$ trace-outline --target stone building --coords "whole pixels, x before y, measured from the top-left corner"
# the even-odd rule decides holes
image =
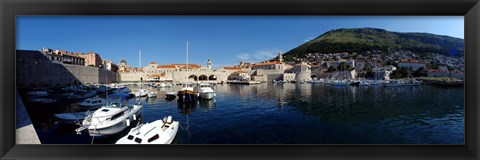
[[[410,68],[414,70],[417,70],[421,68],[425,69],[427,64],[428,63],[423,62],[420,62],[415,60],[404,60],[398,63],[398,67],[400,68],[404,67],[405,68]]]
[[[85,64],[83,65],[88,66],[92,66],[97,67],[104,68],[104,66],[102,66],[102,60],[99,54],[98,54],[94,52],[89,52],[89,53],[78,55],[84,58],[85,60]]]
[[[311,67],[307,63],[303,62],[302,63],[295,65],[293,70],[296,75],[295,76],[295,80],[298,81],[310,81],[312,80],[311,75]]]
[[[85,59],[79,55],[81,55],[81,53],[76,53],[60,50],[54,50],[46,48],[42,48],[42,49],[40,52],[44,54],[47,58],[53,62],[58,63],[66,64],[79,65],[85,65]]]
[[[225,69],[215,70],[215,71],[211,69],[212,63],[210,59],[207,62],[207,67],[194,64],[173,64],[159,65],[155,62],[151,62],[146,66],[141,69],[141,73],[133,73],[128,68],[126,61],[123,58],[119,66],[120,70],[126,70],[120,72],[121,78],[119,78],[123,81],[138,81],[140,76],[143,77],[143,80],[154,81],[163,81],[180,83],[193,82],[216,82],[227,81],[229,75],[235,71],[223,70]]]
[[[117,72],[119,68],[117,67],[119,66],[114,63],[108,60],[102,60],[102,67],[103,65],[102,69],[103,68],[110,71]]]

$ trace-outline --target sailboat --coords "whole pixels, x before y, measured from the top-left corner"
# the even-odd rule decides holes
[[[180,91],[179,90],[177,94],[178,98],[178,101],[181,102],[185,102],[185,103],[197,101],[196,100],[197,93],[194,91],[193,84],[188,82],[189,79],[186,77],[187,78],[187,82],[183,84],[183,85]],[[186,51],[186,69],[188,73],[188,42],[187,40]]]
[[[148,91],[147,90],[142,88],[142,86],[141,86],[143,81],[141,80],[143,79],[141,79],[140,86],[140,90],[139,90],[134,93],[136,97],[144,97],[148,95]],[[139,52],[139,69],[141,69],[141,49]],[[143,74],[143,71],[141,71],[141,78],[142,78]]]

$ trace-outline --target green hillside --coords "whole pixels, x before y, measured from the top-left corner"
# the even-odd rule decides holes
[[[338,29],[327,32],[314,39],[299,46],[285,53],[285,55],[293,55],[297,57],[304,57],[305,54],[312,53],[328,53],[351,52],[363,53],[367,51],[386,51],[390,48],[395,49],[409,50],[415,53],[438,53],[446,55],[459,56],[464,56],[464,41],[463,39],[426,33],[404,33],[387,31],[382,29],[368,28],[356,28],[354,29]]]

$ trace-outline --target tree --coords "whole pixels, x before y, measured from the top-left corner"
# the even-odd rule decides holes
[[[368,78],[373,78],[374,76],[374,75],[372,71],[368,71],[365,73],[365,77]]]
[[[327,72],[333,72],[337,70],[332,66],[330,66],[327,70]]]
[[[423,67],[420,68],[413,72],[413,76],[416,77],[422,77],[427,76],[427,72],[425,71]]]
[[[391,77],[394,79],[406,78],[408,75],[408,73],[407,68],[403,67],[400,68],[392,72]]]

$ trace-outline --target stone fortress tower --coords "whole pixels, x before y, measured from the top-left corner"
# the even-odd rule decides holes
[[[295,80],[298,81],[310,81],[312,80],[311,75],[311,66],[304,62],[301,62],[301,63],[294,66],[294,72],[296,75]]]

